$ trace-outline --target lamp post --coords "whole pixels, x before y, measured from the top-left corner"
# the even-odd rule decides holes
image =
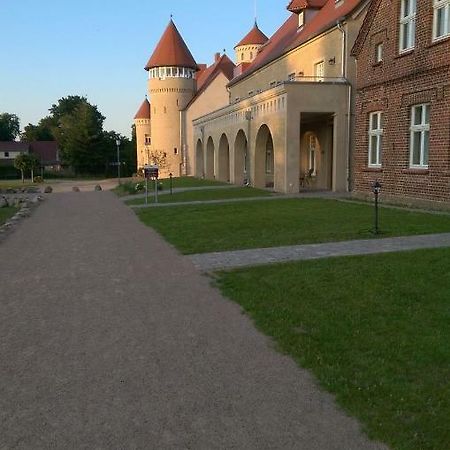
[[[120,143],[121,143],[120,139],[116,139],[117,153],[117,174],[118,182],[119,186],[121,184],[120,163]]]
[[[170,195],[172,195],[173,191],[173,174],[171,173],[169,174],[170,182]]]
[[[372,189],[373,187],[373,192],[375,196],[375,227],[374,232],[375,234],[379,234],[379,224],[378,203],[378,198],[381,191],[381,187],[382,187],[381,183],[377,180],[373,183]]]

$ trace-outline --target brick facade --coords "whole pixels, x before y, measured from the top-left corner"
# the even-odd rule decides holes
[[[450,36],[433,42],[433,0],[417,0],[415,45],[412,50],[404,52],[399,51],[401,0],[373,0],[353,51],[357,59],[357,82],[356,121],[353,158],[353,189],[356,194],[369,194],[373,181],[378,180],[382,183],[382,192],[386,198],[401,200],[415,199],[419,201],[450,202]],[[411,168],[410,151],[412,106],[419,104],[430,104],[429,131],[429,155],[427,168]],[[371,112],[383,112],[383,137],[381,167],[369,167],[369,118]],[[376,47],[380,43],[383,47],[382,62],[376,63]]]

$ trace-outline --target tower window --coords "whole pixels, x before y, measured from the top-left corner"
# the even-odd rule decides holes
[[[250,52],[250,59],[253,59],[253,52]]]
[[[167,108],[165,106],[164,108],[164,114],[168,113],[167,112]]]
[[[145,143],[146,145],[150,145],[151,143],[151,139],[150,135],[146,134],[145,135]]]
[[[242,53],[241,55],[241,59],[243,62],[244,58],[244,53]]]
[[[178,149],[176,148],[174,148],[174,155],[178,155]]]

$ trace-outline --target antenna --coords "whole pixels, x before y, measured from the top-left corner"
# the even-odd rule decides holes
[[[257,0],[254,0],[254,12],[255,26],[257,23]]]

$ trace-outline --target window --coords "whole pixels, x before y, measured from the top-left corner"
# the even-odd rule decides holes
[[[308,137],[308,172],[309,176],[316,176],[316,166],[317,168],[316,162],[318,142],[316,135],[310,134]]]
[[[400,52],[407,51],[415,47],[415,36],[416,14],[416,0],[401,0],[400,23]]]
[[[298,21],[298,26],[299,28],[303,27],[304,23],[305,15],[304,11],[301,11],[298,16],[299,22]]]
[[[10,155],[9,152],[5,151],[4,153],[4,157],[7,158],[9,158]]]
[[[253,60],[253,53],[251,50],[250,55],[250,59]]]
[[[150,145],[151,143],[151,136],[147,134],[145,134],[145,143],[146,145]]]
[[[429,144],[430,122],[430,104],[422,104],[420,105],[416,105],[412,107],[411,120],[411,125],[410,132],[411,130],[410,143],[410,166],[413,168],[428,168]]]
[[[244,59],[244,53],[241,53],[241,61],[245,60]]]
[[[324,61],[322,61],[314,65],[314,73],[316,81],[323,81],[324,79],[324,69],[325,65]]]
[[[176,148],[174,148],[174,155],[178,155],[178,149]]]
[[[434,6],[433,35],[434,40],[445,37],[450,35],[450,0],[434,0]]]
[[[383,60],[383,43],[380,43],[376,45],[375,50],[375,62],[377,63],[381,63]]]
[[[374,112],[369,115],[369,140],[368,163],[369,167],[381,167],[382,150],[383,132],[383,112]]]

